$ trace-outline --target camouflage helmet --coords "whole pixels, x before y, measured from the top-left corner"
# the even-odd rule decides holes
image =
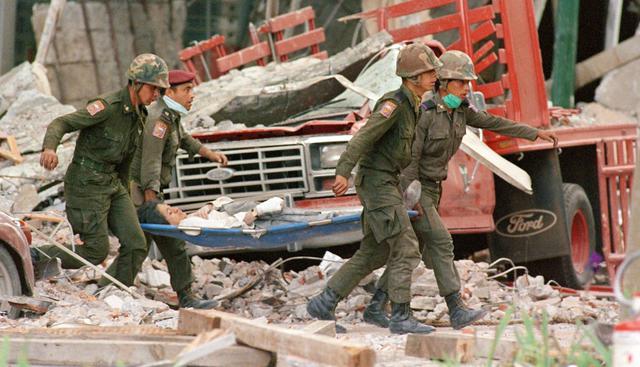
[[[396,75],[405,78],[413,77],[425,72],[439,69],[442,65],[435,54],[432,49],[421,43],[412,43],[402,48],[398,55],[396,65]]]
[[[148,84],[161,88],[171,88],[168,79],[168,68],[166,62],[158,56],[150,53],[145,53],[137,56],[132,62],[127,72],[127,79],[141,83]]]
[[[474,66],[472,60],[466,53],[455,50],[447,51],[439,58],[443,65],[438,72],[438,79],[443,80],[451,79],[462,80],[476,80],[477,76],[474,71]]]

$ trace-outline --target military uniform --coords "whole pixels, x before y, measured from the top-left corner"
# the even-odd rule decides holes
[[[142,138],[142,142],[138,147],[132,164],[131,183],[131,190],[136,208],[144,202],[144,191],[148,189],[158,192],[171,181],[172,171],[179,148],[185,149],[190,155],[195,155],[203,145],[185,131],[181,125],[179,113],[167,107],[162,98],[149,108],[149,114]],[[178,291],[190,286],[193,280],[190,262],[185,249],[185,241],[169,237],[145,234],[148,249],[151,244],[151,240],[155,242],[166,261],[171,278],[171,284],[174,290]]]
[[[399,90],[384,95],[375,107],[374,112],[361,130],[351,139],[336,168],[336,174],[348,178],[356,163],[361,161],[355,181],[356,189],[363,207],[362,224],[364,237],[358,250],[329,281],[328,286],[340,296],[345,298],[363,278],[374,270],[386,264],[390,272],[389,285],[389,296],[392,301],[398,303],[406,303],[410,301],[411,273],[421,259],[417,239],[412,229],[399,189],[399,174],[411,161],[411,148],[420,101],[403,85]]]
[[[137,219],[136,211],[131,201],[128,190],[129,172],[130,164],[144,126],[146,111],[144,107],[135,108],[130,98],[129,89],[126,87],[121,90],[89,102],[86,108],[57,118],[48,126],[42,148],[55,151],[64,134],[80,130],[73,157],[64,179],[67,217],[75,233],[79,234],[84,244],[75,247],[76,253],[94,264],[100,263],[106,258],[109,248],[109,229],[120,241],[119,253],[109,272],[126,285],[131,285],[146,254],[144,236]],[[53,246],[41,247],[47,255],[59,257],[64,268],[77,268],[83,266],[82,263]]]
[[[501,117],[478,111],[465,100],[460,107],[448,113],[440,95],[438,94],[421,104],[422,114],[417,124],[414,144],[412,148],[413,156],[412,162],[402,174],[403,187],[415,179],[421,181],[422,189],[420,203],[426,214],[412,223],[419,240],[425,264],[433,266],[441,297],[460,291],[459,276],[453,262],[453,252],[454,248],[452,238],[437,211],[441,193],[441,182],[446,179],[449,160],[457,151],[466,132],[467,125],[488,130],[509,136],[535,140],[537,136],[537,129]],[[385,280],[383,275],[379,284],[384,284]]]

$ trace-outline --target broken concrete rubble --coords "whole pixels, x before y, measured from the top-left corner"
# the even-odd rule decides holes
[[[327,278],[319,266],[313,266],[301,271],[282,272],[273,268],[252,288],[230,300],[224,297],[251,283],[254,277],[264,273],[270,266],[262,261],[246,262],[227,259],[203,259],[195,255],[192,259],[195,280],[193,288],[202,298],[223,300],[220,309],[250,318],[266,318],[270,323],[293,324],[310,321],[306,308],[307,299],[323,290]],[[87,276],[86,271],[66,270],[66,276],[37,284],[36,294],[43,299],[52,300],[52,308],[42,316],[12,321],[12,325],[31,327],[62,325],[127,325],[152,324],[161,327],[175,327],[176,314],[164,303],[149,299],[143,300],[134,299],[124,291],[109,287],[96,293],[95,276]],[[496,281],[487,279],[487,264],[468,261],[457,261],[456,265],[463,279],[463,294],[471,307],[489,306],[492,311],[481,323],[497,325],[508,306],[515,305],[515,317],[522,311],[535,315],[546,312],[552,322],[569,322],[590,319],[611,323],[617,321],[618,305],[610,300],[597,298],[587,292],[577,296],[565,296],[547,285],[542,277],[520,276],[511,288]],[[412,289],[413,298],[411,305],[418,319],[437,326],[448,326],[448,310],[443,298],[437,294],[433,272],[421,265],[414,271]],[[168,283],[169,276],[164,261],[147,260],[136,282],[138,289],[149,297],[159,299],[176,297]],[[356,288],[349,297],[339,303],[336,313],[341,323],[349,328],[362,324],[362,313],[372,295],[366,289],[370,284]],[[371,282],[375,282],[381,271],[377,271]],[[0,322],[0,327],[8,327],[8,323]],[[337,259],[334,254],[326,258]]]
[[[595,97],[596,101],[607,107],[615,110],[628,111],[632,113],[637,117],[640,113],[640,86],[637,82],[637,76],[640,72],[640,58],[612,71],[605,76],[596,90]]]
[[[258,124],[268,124],[284,120],[294,114],[324,101],[328,101],[343,90],[342,86],[333,80],[334,90],[322,100],[317,99],[318,93],[317,88],[312,95],[305,97],[303,103],[294,103],[288,100],[298,94],[284,87],[289,83],[302,82],[321,76],[325,76],[347,72],[348,67],[354,64],[366,62],[367,59],[391,43],[391,36],[386,32],[381,32],[352,48],[347,49],[325,60],[319,60],[312,57],[306,57],[291,61],[285,64],[271,63],[264,67],[258,66],[235,70],[219,78],[201,84],[195,88],[196,97],[191,111],[183,120],[186,129],[190,131],[203,121],[204,116],[210,116],[217,121],[231,118],[235,121],[244,123],[248,126],[254,126]]]

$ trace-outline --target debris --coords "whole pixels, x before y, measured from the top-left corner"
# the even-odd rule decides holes
[[[411,334],[407,336],[405,351],[405,355],[420,357],[430,359],[447,360],[465,363],[473,360],[476,354],[475,345],[475,336],[461,333],[445,333],[438,332],[436,333],[427,335]]]
[[[238,341],[246,345],[256,348],[286,355],[290,355],[306,359],[310,361],[335,366],[351,366],[356,367],[373,366],[375,362],[375,351],[359,344],[341,341],[321,335],[313,335],[300,330],[293,330],[265,324],[261,324],[232,314],[211,310],[199,310],[181,309],[178,330],[193,334],[208,330],[220,328],[226,330],[232,329]]]

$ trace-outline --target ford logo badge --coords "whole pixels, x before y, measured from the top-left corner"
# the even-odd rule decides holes
[[[496,232],[500,235],[506,237],[522,237],[536,235],[549,229],[557,223],[557,218],[556,214],[550,211],[541,209],[528,209],[509,214],[499,219],[496,224]]]
[[[224,181],[234,176],[235,170],[230,168],[216,168],[208,171],[206,174],[207,179],[213,181]]]

